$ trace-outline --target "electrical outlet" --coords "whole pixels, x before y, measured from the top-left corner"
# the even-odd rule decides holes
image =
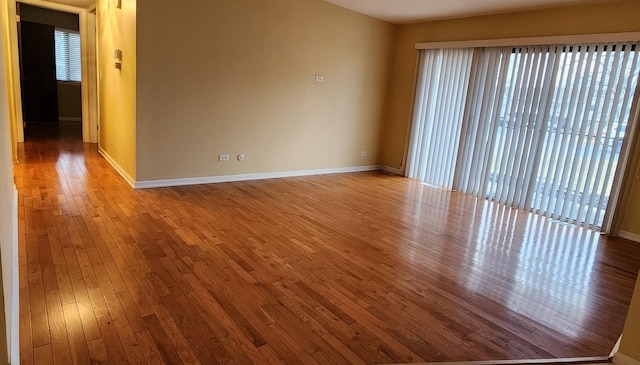
[[[366,157],[367,155],[367,151],[361,151],[360,155],[362,156],[360,157]]]
[[[218,161],[229,161],[229,155],[225,155],[221,154],[220,156],[219,154]]]

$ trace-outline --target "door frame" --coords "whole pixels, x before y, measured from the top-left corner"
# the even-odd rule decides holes
[[[75,14],[79,15],[79,28],[81,44],[81,74],[82,78],[81,83],[82,115],[82,136],[83,142],[93,143],[97,143],[97,109],[96,98],[91,97],[91,90],[97,89],[96,78],[90,75],[95,75],[96,63],[91,61],[96,59],[95,50],[95,27],[89,26],[87,9],[40,0],[15,0],[10,3],[21,3],[64,12]],[[18,143],[24,142],[23,117],[21,116],[14,121],[16,134],[15,138]],[[11,43],[17,45],[11,49],[13,62],[18,59],[17,35],[17,31],[11,37]],[[21,89],[19,82],[16,86],[17,92],[17,96],[14,101],[16,110],[22,110]],[[9,14],[9,24],[17,24],[18,20],[15,11]],[[21,73],[17,63],[12,69],[14,73],[14,79],[19,79]],[[94,50],[93,55],[90,50]]]
[[[100,125],[99,86],[100,80],[98,58],[98,48],[97,29],[98,25],[97,8],[97,3],[87,8],[87,35],[89,38],[87,42],[88,49],[87,50],[87,65],[89,76],[89,111],[91,124],[90,127],[90,142],[99,144],[100,140]]]

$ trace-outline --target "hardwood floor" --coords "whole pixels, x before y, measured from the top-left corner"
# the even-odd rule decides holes
[[[269,180],[134,191],[101,158],[94,147],[67,140],[25,143],[15,172],[19,197],[20,250],[21,352],[22,364],[159,363],[358,364],[598,356],[609,354],[622,329],[640,262],[640,246],[456,193],[430,188],[403,178],[374,173],[363,173]]]

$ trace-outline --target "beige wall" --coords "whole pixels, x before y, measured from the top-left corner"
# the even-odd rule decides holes
[[[621,353],[639,362],[640,362],[640,342],[640,279],[636,283],[635,289],[625,324],[620,349],[620,353]]]
[[[388,70],[393,52],[396,26],[340,8],[320,0],[195,0],[179,6],[171,0],[138,0],[137,180],[213,176],[234,174],[361,166],[377,164],[381,126],[386,95]],[[230,162],[217,162],[218,154],[231,154]],[[241,163],[234,158],[240,152],[247,158]],[[324,83],[316,83],[314,75],[323,75]],[[364,149],[368,154],[365,158],[359,155]]]
[[[58,82],[58,115],[61,120],[71,119],[81,121],[82,117],[82,110],[81,89],[80,84],[75,84],[62,82]]]
[[[404,26],[399,28],[395,61],[392,70],[387,114],[382,145],[381,164],[399,169],[404,155],[407,130],[411,112],[413,87],[416,58],[415,44],[420,42],[507,38],[598,33],[640,31],[640,1],[624,1],[624,2],[590,5],[478,17]]]
[[[100,148],[114,160],[132,179],[136,179],[136,120],[135,116],[136,102],[136,0],[122,0],[122,9],[115,9],[115,2],[110,0],[99,0],[98,5],[98,38],[99,62],[100,128]],[[115,61],[114,52],[117,48],[123,50],[122,70],[117,70],[114,66]]]
[[[624,232],[640,236],[640,204],[637,203],[640,201],[640,124],[636,126],[635,137],[635,143],[630,146],[633,150],[629,164],[629,172],[626,177],[626,185],[621,194],[622,198],[619,201],[619,210],[624,213],[615,221],[615,227]]]
[[[640,176],[637,171],[631,176],[632,180],[632,186],[630,194],[626,198],[628,203],[625,207],[622,219],[621,231],[637,235],[640,235],[640,204],[637,203],[640,202]]]

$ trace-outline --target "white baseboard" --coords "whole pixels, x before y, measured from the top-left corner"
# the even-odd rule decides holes
[[[124,179],[130,186],[135,188],[136,183],[134,179],[112,158],[104,149],[100,147],[98,151],[107,161]]]
[[[608,359],[607,357],[580,357],[578,358],[561,358],[539,359],[500,360],[478,361],[443,362],[414,363],[413,365],[528,365],[541,365],[545,364],[552,365],[567,364],[565,365],[586,364],[598,364],[607,363]]]
[[[624,365],[640,365],[640,361],[634,359],[630,357],[619,352],[617,352],[613,357],[613,364]]]
[[[383,171],[393,174],[401,176],[403,176],[402,171],[402,169],[395,168],[387,166],[382,166],[381,169]]]
[[[328,174],[347,173],[354,172],[373,171],[380,170],[380,165],[371,165],[367,166],[361,166],[337,168],[306,170],[261,173],[243,174],[216,176],[174,179],[154,180],[136,181],[133,185],[135,189],[141,189],[180,186],[230,182],[270,179],[278,178],[308,176]]]
[[[620,335],[614,347],[610,353],[609,357],[611,360],[614,356],[619,350],[622,337],[622,335]]]
[[[633,233],[621,230],[620,232],[619,230],[618,236],[625,239],[640,243],[640,235]]]

